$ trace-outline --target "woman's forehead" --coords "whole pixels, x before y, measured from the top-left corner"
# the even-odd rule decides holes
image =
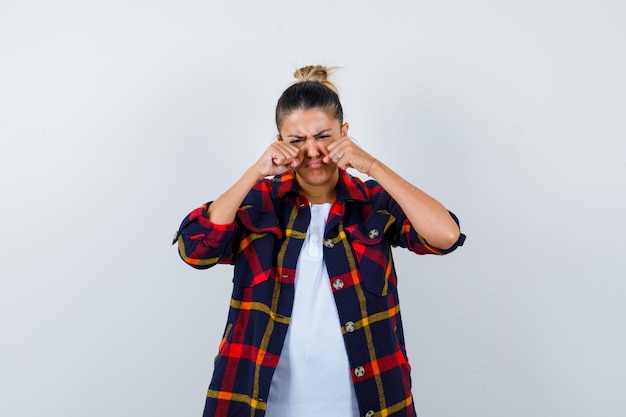
[[[339,128],[339,121],[334,117],[330,111],[316,108],[312,109],[304,110],[297,110],[283,116],[281,129],[284,134],[290,133],[302,135],[315,135],[325,130],[334,129]]]

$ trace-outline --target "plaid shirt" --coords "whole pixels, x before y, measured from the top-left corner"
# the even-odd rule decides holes
[[[203,270],[221,262],[234,265],[233,291],[226,328],[215,360],[213,377],[208,390],[204,416],[241,416],[264,417],[272,376],[277,365],[290,321],[294,297],[294,284],[297,261],[311,217],[308,200],[299,191],[291,172],[257,183],[244,200],[232,224],[222,225],[211,223],[206,216],[208,203],[191,212],[183,221],[174,242],[178,242],[180,256],[189,265]],[[419,254],[446,254],[463,244],[464,234],[451,249],[443,250],[430,246],[413,228],[400,207],[376,181],[363,182],[340,169],[337,197],[331,208],[324,234],[324,257],[342,328],[342,332],[351,368],[351,376],[362,416],[416,416],[411,392],[410,367],[407,359],[391,247],[400,246]]]

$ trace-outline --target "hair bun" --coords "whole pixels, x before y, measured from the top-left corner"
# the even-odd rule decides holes
[[[339,94],[336,86],[329,79],[330,75],[334,73],[338,68],[336,67],[327,67],[320,65],[316,65],[312,66],[306,66],[298,69],[293,73],[297,83],[306,82],[317,82],[323,84],[329,88],[337,94]]]

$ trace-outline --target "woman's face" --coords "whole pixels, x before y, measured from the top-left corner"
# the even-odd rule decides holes
[[[309,186],[328,187],[329,192],[335,188],[338,178],[338,167],[334,162],[324,163],[323,158],[328,154],[327,147],[330,143],[348,138],[348,124],[346,123],[342,126],[338,120],[334,118],[331,112],[317,108],[306,110],[298,110],[284,116],[281,121],[281,129],[279,139],[291,144],[297,148],[299,164],[294,170],[299,184],[303,187]]]

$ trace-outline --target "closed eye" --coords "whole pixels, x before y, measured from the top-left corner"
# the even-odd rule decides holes
[[[305,140],[304,138],[291,138],[293,139],[289,140],[289,144],[299,148],[303,146],[304,146]]]

